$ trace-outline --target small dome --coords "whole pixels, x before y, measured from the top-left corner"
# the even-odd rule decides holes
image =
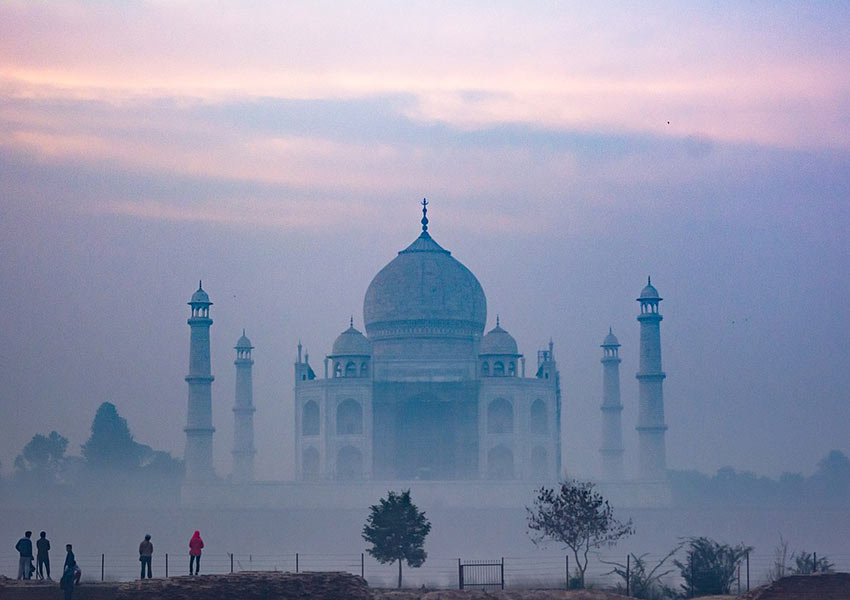
[[[617,337],[613,333],[611,328],[609,328],[609,331],[603,341],[602,346],[620,346]]]
[[[483,337],[480,350],[480,355],[518,355],[518,349],[517,344],[512,335],[500,327],[498,319],[497,320],[497,325]]]
[[[638,301],[645,300],[659,300],[663,299],[659,295],[657,289],[651,284],[651,280],[648,276],[648,283],[642,291],[639,298],[637,299]]]
[[[245,330],[243,329],[242,335],[237,342],[236,349],[252,349],[253,347],[249,338],[247,338],[245,334]]]
[[[202,288],[201,282],[199,280],[199,287],[197,291],[191,296],[190,303],[199,303],[212,304],[209,299],[208,295]]]
[[[350,327],[339,335],[335,341],[332,348],[332,356],[346,355],[351,356],[371,356],[371,343],[360,331],[353,327],[353,322]]]

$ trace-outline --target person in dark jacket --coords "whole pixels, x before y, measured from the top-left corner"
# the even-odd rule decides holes
[[[36,543],[37,551],[37,571],[39,579],[44,579],[46,570],[46,579],[51,580],[50,571],[49,553],[50,547],[50,543],[46,536],[46,532],[42,531],[39,538]]]
[[[139,544],[139,559],[141,563],[141,571],[140,578],[144,580],[146,568],[147,570],[147,578],[152,578],[151,565],[152,561],[153,545],[151,541],[151,534],[146,534],[143,541]]]
[[[199,531],[195,531],[189,542],[190,554],[190,575],[197,575],[199,572],[200,559],[204,545],[199,533]],[[193,562],[194,564],[194,573],[193,570]]]
[[[25,536],[18,541],[15,547],[19,554],[19,566],[17,579],[30,579],[31,575],[30,568],[31,562],[33,558],[31,537],[32,533],[31,531],[26,531]]]
[[[63,569],[63,573],[60,582],[60,587],[64,592],[64,600],[72,600],[73,590],[75,585],[75,581],[77,568],[74,553],[73,553],[71,544],[66,544],[66,557]]]

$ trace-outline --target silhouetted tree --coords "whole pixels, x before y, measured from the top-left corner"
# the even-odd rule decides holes
[[[52,430],[47,436],[36,434],[24,447],[21,454],[16,457],[14,464],[17,476],[30,476],[44,482],[56,482],[58,476],[63,468],[68,441],[65,437]]]
[[[799,552],[792,555],[795,564],[791,569],[791,574],[809,574],[817,572],[829,573],[834,571],[834,564],[830,562],[826,556],[820,556],[815,558],[814,554],[804,551]]]
[[[87,442],[82,446],[82,453],[88,466],[99,468],[112,468],[130,470],[139,467],[141,455],[141,445],[135,442],[125,419],[119,415],[115,405],[109,402],[105,402],[100,405],[95,415],[91,428],[91,435]]]
[[[581,586],[584,587],[589,552],[591,548],[597,548],[603,545],[613,546],[620,539],[634,532],[631,519],[624,524],[614,518],[613,511],[608,502],[595,488],[594,483],[572,480],[561,483],[559,490],[542,487],[537,491],[533,509],[526,507],[529,528],[533,531],[532,540],[536,545],[549,540],[561,543],[572,550],[580,576]]]
[[[387,497],[380,499],[379,504],[370,506],[370,513],[362,532],[363,539],[373,545],[367,552],[382,564],[398,561],[398,588],[402,586],[402,561],[406,561],[410,567],[420,567],[428,556],[424,549],[425,539],[432,527],[425,515],[411,501],[409,489],[398,494],[389,490]]]
[[[685,563],[674,559],[674,563],[680,570],[681,575],[685,582],[682,587],[688,597],[716,595],[729,595],[735,576],[737,567],[741,561],[752,548],[742,545],[732,547],[726,544],[721,544],[709,538],[704,537],[688,538],[688,546]]]

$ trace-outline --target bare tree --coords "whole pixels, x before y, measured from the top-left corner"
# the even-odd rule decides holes
[[[529,528],[532,532],[532,541],[537,544],[553,541],[561,543],[573,552],[582,587],[585,585],[585,572],[587,568],[589,550],[605,545],[612,546],[620,539],[634,532],[631,519],[624,524],[614,518],[613,511],[608,502],[595,488],[593,483],[574,480],[561,482],[559,489],[541,487],[538,491],[532,508],[526,507]]]

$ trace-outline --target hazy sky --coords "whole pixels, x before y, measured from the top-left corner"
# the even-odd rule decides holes
[[[201,277],[212,299],[215,455],[220,474],[231,471],[235,344],[243,326],[254,343],[258,467],[267,478],[292,476],[292,364],[300,337],[316,369],[351,315],[362,330],[362,298],[373,275],[418,235],[421,197],[431,200],[431,233],[477,275],[488,297],[488,330],[498,314],[531,363],[552,336],[564,391],[566,467],[574,474],[594,474],[598,465],[601,389],[600,342],[611,325],[621,341],[625,441],[630,465],[636,457],[637,296],[650,273],[660,293],[669,466],[713,471],[724,464],[768,474],[810,470],[833,447],[850,455],[850,67],[850,4],[843,2],[564,3],[560,2],[126,2],[2,2],[0,12],[0,455],[5,475],[31,435],[57,429],[77,454],[100,402],[114,401],[139,441],[183,455],[188,359],[187,301]]]

